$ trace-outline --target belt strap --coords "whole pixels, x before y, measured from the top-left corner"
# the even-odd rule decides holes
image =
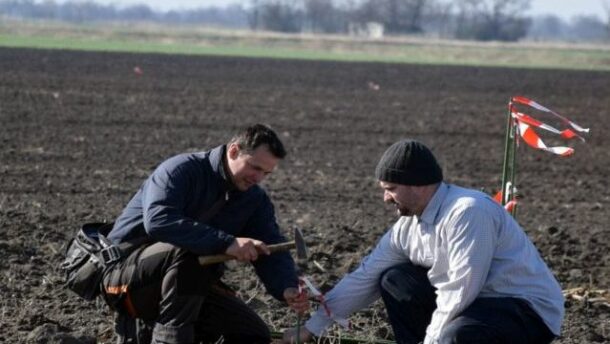
[[[100,242],[104,247],[99,253],[99,257],[105,265],[109,265],[114,263],[126,257],[137,248],[146,243],[154,241],[147,235],[122,242],[119,244],[114,244],[106,237],[101,233],[99,234]]]

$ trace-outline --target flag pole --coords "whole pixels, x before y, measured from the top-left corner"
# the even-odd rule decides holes
[[[514,198],[513,193],[515,189],[515,176],[516,154],[517,136],[516,122],[512,117],[512,98],[509,102],[507,117],[507,121],[505,141],[505,151],[504,155],[502,179],[501,190],[501,203],[504,207],[508,202]],[[513,206],[510,213],[514,216],[516,215],[516,208]]]
[[[516,178],[516,162],[518,138],[519,133],[518,132],[519,129],[517,121],[513,121],[512,130],[512,146],[511,153],[512,151],[510,167],[511,168],[510,185],[510,191],[508,194],[507,202],[512,200],[516,201],[517,197]],[[510,210],[511,215],[516,219],[517,203],[514,203]]]

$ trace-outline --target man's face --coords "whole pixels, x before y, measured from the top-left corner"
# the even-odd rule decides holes
[[[425,204],[422,205],[422,188],[417,186],[411,186],[380,181],[379,184],[384,191],[383,198],[384,202],[390,204],[394,204],[398,215],[403,216],[411,216],[416,215],[420,216],[425,208]]]
[[[242,152],[237,144],[233,143],[227,147],[227,158],[230,176],[237,189],[241,191],[245,191],[251,187],[259,183],[268,175],[273,171],[279,162],[279,158],[275,157],[268,149],[266,145],[259,146],[252,153]]]

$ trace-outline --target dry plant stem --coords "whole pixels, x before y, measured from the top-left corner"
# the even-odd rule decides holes
[[[295,340],[296,344],[300,344],[300,328],[301,318],[300,314],[297,314],[296,332],[296,336]]]

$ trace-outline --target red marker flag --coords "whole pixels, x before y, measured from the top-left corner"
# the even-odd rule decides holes
[[[542,140],[534,128],[539,128],[550,132],[560,136],[565,139],[569,139],[578,138],[585,142],[583,137],[579,136],[574,130],[578,132],[585,133],[589,132],[589,128],[583,128],[574,122],[564,117],[542,105],[525,97],[518,96],[512,98],[509,107],[512,118],[516,121],[518,134],[523,140],[527,144],[531,147],[539,150],[543,150],[561,156],[569,156],[574,153],[574,149],[569,147],[560,146],[554,147],[548,147]],[[529,106],[537,110],[549,113],[561,119],[564,124],[573,128],[571,129],[559,130],[552,126],[542,122],[536,119],[531,116],[518,111],[514,107],[513,103],[515,103]]]

